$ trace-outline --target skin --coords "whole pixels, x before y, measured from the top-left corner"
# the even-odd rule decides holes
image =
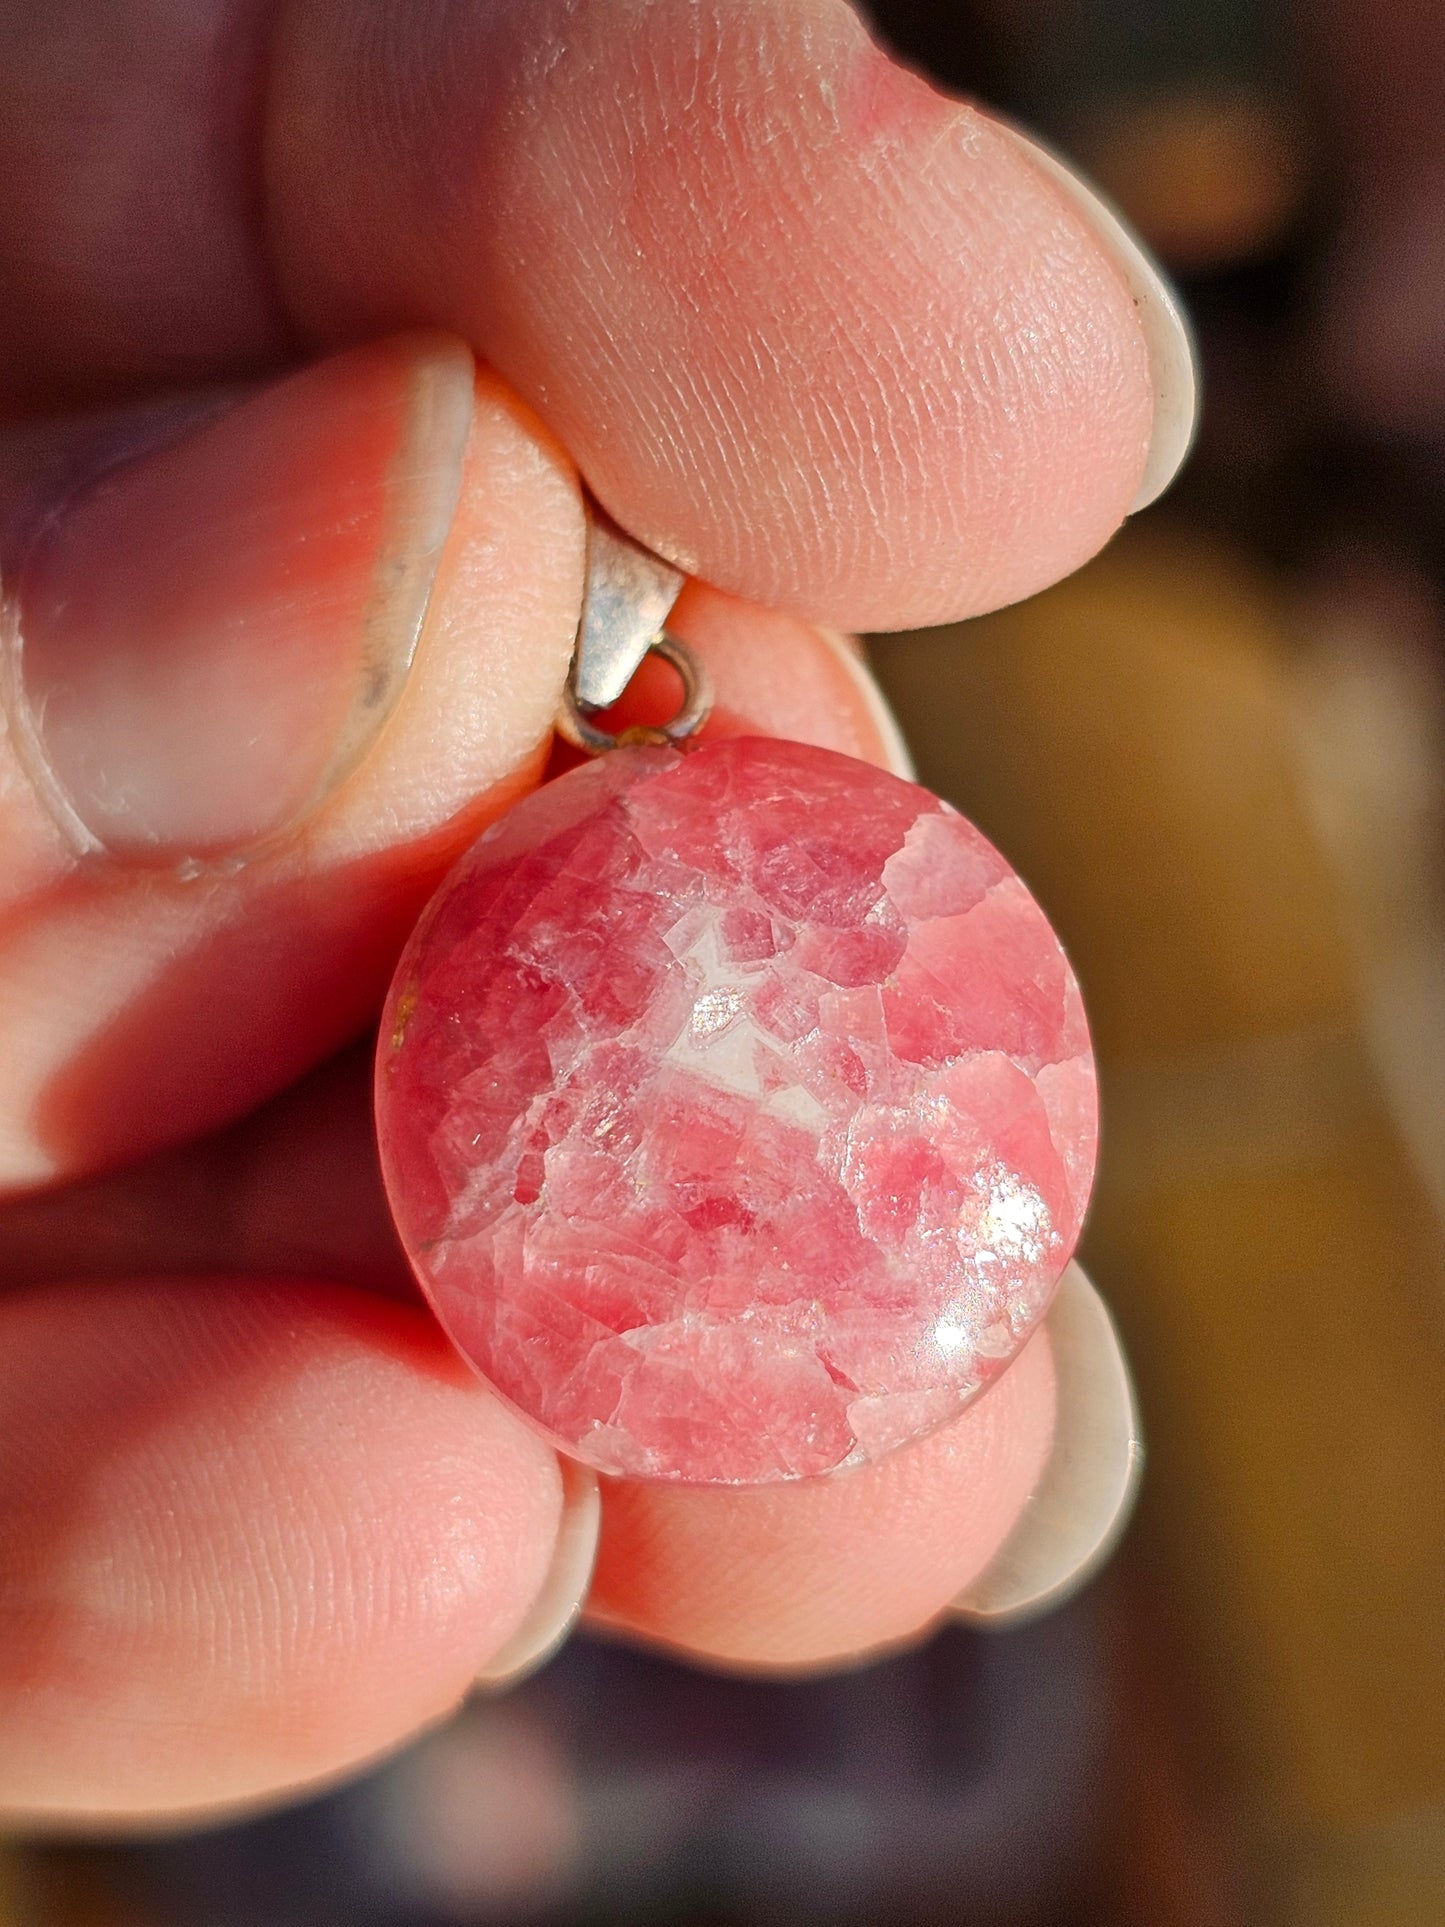
[[[324,536],[330,495],[286,468],[299,437],[365,501],[400,471],[337,428],[360,387],[386,408],[432,381],[463,410],[449,519],[413,669],[352,767],[316,802],[188,881],[134,850],[78,851],[17,727],[0,742],[0,1473],[0,1806],[31,1819],[117,1824],[232,1808],[341,1772],[444,1714],[522,1622],[545,1577],[563,1502],[553,1454],[459,1366],[413,1297],[375,1182],[361,1052],[314,1069],[368,1024],[410,923],[454,855],[543,772],[583,584],[581,473],[624,523],[698,574],[677,619],[716,671],[721,727],[794,734],[886,761],[877,715],[821,625],[904,626],[998,605],[1064,575],[1107,540],[1137,491],[1152,420],[1147,354],[1125,285],[1081,218],[1003,131],[886,62],[839,0],[507,0],[465,9],[430,0],[0,0],[0,560],[12,567],[43,528],[50,573],[20,571],[18,629],[48,624],[77,661],[123,597],[84,595],[103,571],[164,632],[174,532],[205,483],[207,541],[195,556],[207,619],[244,614],[257,641],[254,697],[320,766],[336,720],[319,698],[310,730],[308,651],[354,644],[355,571],[376,582],[379,551],[337,552],[313,643],[273,651],[276,583]],[[728,1665],[828,1664],[916,1634],[989,1562],[1036,1483],[1053,1431],[1053,1366],[1041,1338],[976,1406],[933,1438],[846,1480],[760,1493],[609,1487],[592,1611],[613,1626]],[[116,441],[182,451],[102,512],[80,484]],[[239,410],[208,445],[183,416],[112,412],[222,382]],[[268,795],[217,767],[238,823]],[[391,333],[274,389],[280,370]]]

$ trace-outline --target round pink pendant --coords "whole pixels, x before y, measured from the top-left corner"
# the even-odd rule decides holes
[[[976,829],[930,793],[852,758],[793,743],[746,737],[690,750],[621,749],[536,791],[485,834],[446,880],[403,956],[382,1028],[376,1100],[386,1184],[407,1252],[442,1323],[470,1363],[564,1450],[611,1474],[715,1483],[756,1483],[815,1475],[878,1457],[946,1421],[1007,1365],[1041,1317],[1079,1234],[1096,1154],[1096,1080],[1078,987],[1055,935],[1017,875]]]

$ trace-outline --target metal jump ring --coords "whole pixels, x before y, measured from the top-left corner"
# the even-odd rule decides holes
[[[556,725],[559,733],[573,746],[594,755],[619,747],[636,745],[677,746],[695,733],[705,722],[713,705],[713,689],[708,670],[685,644],[664,630],[649,641],[646,653],[655,654],[670,663],[683,681],[683,706],[668,723],[655,726],[634,726],[616,733],[598,728],[579,704],[574,684],[575,675],[569,675]]]

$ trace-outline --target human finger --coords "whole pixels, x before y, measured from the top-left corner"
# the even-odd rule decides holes
[[[395,950],[450,857],[541,772],[579,607],[585,529],[573,471],[544,430],[454,337],[418,335],[370,345],[243,394],[192,400],[179,413],[105,424],[14,432],[0,449],[1,670],[0,869],[0,1194],[127,1158],[242,1112],[359,1029],[377,1005]]]
[[[867,629],[936,622],[1016,599],[1069,572],[1101,545],[1140,495],[1158,415],[1132,244],[1055,178],[1049,159],[977,108],[947,99],[883,55],[842,0],[660,0],[579,10],[561,0],[464,10],[392,0],[359,11],[347,0],[295,0],[281,21],[268,155],[271,225],[282,295],[304,328],[327,337],[422,316],[459,327],[555,427],[605,506],[650,545],[718,586],[819,619]]]
[[[604,1480],[602,1533],[589,1612],[603,1623],[726,1665],[794,1671],[839,1663],[918,1634],[981,1573],[1012,1532],[1047,1462],[1055,1421],[1054,1364],[1047,1335],[1041,1330],[986,1393],[950,1424],[880,1461],[831,1478],[752,1488],[710,1488]]]
[[[412,335],[353,351],[256,392],[192,403],[181,427],[127,419],[121,448],[102,439],[100,475],[75,470],[97,456],[95,426],[11,435],[6,524],[11,552],[7,705],[13,726],[1,742],[0,1041],[8,1071],[0,1103],[0,1189],[16,1190],[134,1158],[242,1113],[362,1027],[373,1012],[408,926],[453,856],[544,768],[580,599],[582,517],[570,468],[530,416],[449,337]],[[906,769],[896,728],[851,644],[695,584],[686,589],[673,623],[709,663],[719,695],[715,728],[791,735]],[[138,431],[160,439],[137,453]]]
[[[1127,1522],[1142,1462],[1137,1406],[1116,1332],[1097,1293],[1076,1263],[1068,1267],[1046,1321],[1012,1366],[980,1400],[942,1430],[872,1466],[829,1480],[734,1491],[604,1482],[602,1538],[590,1610],[600,1622],[724,1665],[792,1672],[854,1661],[921,1634],[949,1607],[972,1621],[1005,1624],[1046,1611],[1093,1575]]]
[[[508,0],[465,10],[434,0],[212,0],[180,37],[164,0],[66,0],[39,16],[10,0],[11,60],[0,65],[0,162],[20,185],[0,217],[1,325],[17,391],[25,397],[173,380],[177,366],[248,367],[313,343],[424,321],[459,331],[553,427],[622,524],[727,591],[849,627],[942,621],[1027,594],[1075,567],[1174,472],[1188,439],[1194,395],[1186,338],[1166,287],[1106,209],[1049,156],[976,107],[946,99],[884,56],[841,0],[616,0],[580,11],[563,0]]]
[[[1102,1303],[1076,1265],[1069,1267],[1046,1325],[1054,1401],[1048,1410],[1042,1375],[1012,1385],[983,1427],[961,1421],[958,1439],[938,1439],[913,1467],[909,1501],[898,1509],[893,1472],[876,1489],[864,1477],[833,1480],[821,1522],[811,1486],[725,1499],[720,1523],[708,1492],[689,1492],[679,1506],[649,1488],[607,1483],[608,1515],[623,1523],[624,1553],[610,1560],[599,1609],[648,1636],[716,1655],[741,1652],[749,1664],[790,1666],[849,1655],[909,1635],[951,1601],[972,1617],[1009,1618],[1060,1595],[1091,1571],[1123,1525],[1138,1475],[1138,1423],[1126,1366]],[[0,1273],[12,1287],[71,1274],[123,1279],[144,1264],[179,1275],[200,1269],[265,1277],[296,1270],[394,1296],[416,1296],[387,1214],[370,1127],[370,1052],[350,1050],[249,1119],[206,1141],[0,1212]],[[676,1575],[691,1570],[690,1532],[712,1547],[720,1525],[738,1584],[714,1597],[705,1568],[697,1585]],[[587,1573],[577,1566],[561,1579],[574,1590],[528,1634],[545,1650],[579,1604]],[[756,1542],[757,1517],[782,1503],[775,1536],[789,1541],[786,1556]],[[934,1510],[941,1529],[915,1535],[918,1511]],[[631,1541],[641,1516],[648,1522],[642,1558]],[[710,1625],[696,1620],[699,1596],[713,1616]],[[788,1509],[797,1505],[800,1527],[788,1528]]]
[[[317,1285],[209,1279],[53,1286],[0,1299],[0,1810],[31,1821],[121,1821],[225,1808],[338,1773],[444,1714],[518,1631],[546,1583],[565,1509],[556,1455],[462,1367],[423,1313],[366,1295]]]

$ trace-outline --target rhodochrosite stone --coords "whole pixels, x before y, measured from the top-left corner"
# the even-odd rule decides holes
[[[1041,1316],[1077,1238],[1093,1171],[1096,1084],[1081,1001],[1069,966],[1043,914],[1003,858],[969,823],[926,791],[846,756],[798,744],[747,738],[691,750],[622,749],[545,786],[488,831],[456,868],[420,924],[400,967],[382,1033],[378,1098],[380,1141],[393,1210],[417,1273],[454,1342],[483,1375],[569,1452],[610,1473],[705,1482],[761,1482],[813,1475],[879,1456],[952,1416],[1010,1361]]]

